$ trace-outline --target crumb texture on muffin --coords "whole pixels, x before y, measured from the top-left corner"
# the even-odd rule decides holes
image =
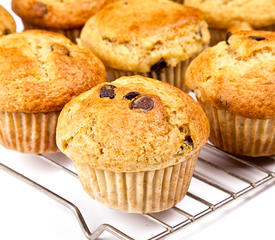
[[[275,24],[275,0],[203,0],[185,0],[184,3],[185,5],[194,7],[200,9],[204,14],[206,19],[210,26],[210,27],[223,29],[231,27],[237,23],[242,22],[247,22],[254,27],[262,27],[269,26]]]
[[[197,97],[202,101],[210,103],[219,109],[224,109],[247,118],[268,119],[275,119],[275,33],[262,31],[241,31],[234,33],[228,37],[227,41],[224,41],[213,47],[207,49],[193,61],[187,70],[186,77],[186,85],[192,89],[195,89]]]
[[[73,97],[89,89],[99,83],[105,81],[105,70],[103,65],[100,60],[93,55],[89,50],[83,49],[76,45],[60,34],[37,30],[31,30],[21,33],[16,33],[0,38],[0,111],[33,113],[58,111]]]
[[[129,172],[154,170],[168,167],[183,161],[198,152],[207,141],[209,133],[209,126],[207,118],[198,104],[189,96],[171,85],[155,80],[138,76],[123,77],[111,83],[103,83],[80,95],[65,105],[58,120],[57,133],[57,144],[60,150],[78,164],[87,164],[91,167],[118,172]]]
[[[89,0],[91,1],[83,0],[58,0],[60,1],[52,0],[12,0],[12,7],[13,11],[19,15],[23,20],[41,27],[57,28],[66,29],[75,28],[83,26],[87,20],[104,6],[108,0]]]
[[[13,18],[9,12],[4,8],[0,5],[0,36],[7,35],[16,31],[16,24]]]
[[[118,0],[107,5],[90,19],[85,25],[81,34],[80,40],[80,44],[90,49],[108,66],[113,68],[127,71],[150,72],[152,66],[162,59],[170,66],[176,66],[176,64],[189,58],[200,52],[209,41],[209,34],[207,24],[202,18],[201,12],[193,8],[184,6],[167,0]]]

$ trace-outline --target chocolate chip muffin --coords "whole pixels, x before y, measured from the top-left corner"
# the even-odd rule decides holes
[[[209,129],[207,118],[198,104],[188,95],[176,88],[166,83],[140,76],[133,76],[129,77],[123,77],[111,83],[100,84],[88,91],[71,100],[62,110],[58,120],[57,131],[57,144],[60,150],[73,160],[84,189],[95,199],[110,207],[129,212],[141,213],[156,212],[170,208],[179,202],[187,192],[199,152],[208,139]]]
[[[55,133],[58,115],[63,106],[72,98],[101,82],[105,81],[105,72],[103,64],[89,50],[83,49],[73,43],[61,34],[37,30],[30,30],[23,33],[14,33],[0,38],[0,143],[5,147],[22,152],[29,153],[34,153],[53,152],[57,151],[55,140]]]
[[[0,5],[0,37],[4,35],[7,35],[16,31],[16,24],[13,18],[9,12],[4,8]]]
[[[64,0],[60,1],[48,0],[12,0],[12,5],[13,11],[19,15],[22,19],[25,27],[25,29],[43,29],[62,33],[64,34],[73,41],[74,41],[79,37],[81,29],[87,20],[98,11],[106,4],[107,0],[77,0],[79,1],[71,0]]]
[[[209,41],[209,34],[206,23],[202,18],[200,12],[192,8],[166,0],[118,0],[109,4],[91,18],[85,25],[81,34],[80,40],[80,44],[85,47],[92,50],[106,65],[110,80],[114,80],[120,76],[138,74],[153,78],[170,83],[183,90],[187,90],[184,83],[184,76],[185,70],[192,58],[198,54]]]
[[[208,22],[210,29],[211,37],[211,41],[210,45],[212,46],[221,41],[224,41],[226,33],[228,29],[236,24],[243,22],[250,24],[252,28],[262,30],[266,30],[275,31],[275,0],[229,0],[231,1],[225,0],[203,0],[205,1],[197,0],[185,0],[184,3],[185,5],[194,7],[200,9],[204,13],[206,21]]]
[[[266,156],[275,154],[275,44],[275,33],[264,31],[241,31],[227,36],[226,41],[221,42],[215,46],[207,49],[193,61],[187,71],[186,78],[187,85],[195,91],[198,100],[205,111],[209,119],[211,127],[210,141],[220,148],[228,152],[235,154],[251,156]]]

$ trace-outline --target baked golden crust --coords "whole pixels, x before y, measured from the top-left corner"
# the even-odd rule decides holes
[[[118,0],[107,5],[91,18],[85,25],[82,31],[80,39],[80,44],[85,47],[90,49],[108,66],[113,68],[127,71],[150,72],[150,67],[163,58],[170,66],[176,66],[176,64],[189,58],[200,52],[204,46],[208,44],[210,38],[206,22],[202,18],[200,11],[166,0]]]
[[[73,97],[91,88],[101,82],[105,81],[105,72],[103,64],[89,50],[83,49],[73,43],[61,34],[37,30],[31,30],[21,33],[14,33],[0,38],[0,111],[33,113],[58,111]]]
[[[275,24],[275,0],[218,0],[203,0],[205,1],[197,0],[185,0],[184,3],[185,5],[194,7],[199,9],[203,12],[208,23],[210,27],[221,29],[226,29],[240,22],[247,22],[256,28],[261,27],[269,26]]]
[[[16,31],[16,24],[13,18],[9,12],[4,8],[0,5],[0,36],[6,35],[12,33]]]
[[[103,7],[107,0],[64,0],[60,1],[52,0],[12,0],[12,7],[13,11],[17,13],[23,20],[32,24],[42,27],[68,29],[73,28],[77,28],[83,26],[88,19]]]
[[[222,42],[215,46],[207,49],[192,62],[187,70],[186,77],[186,85],[195,90],[197,95],[200,100],[210,103],[219,109],[225,109],[238,115],[249,118],[262,119],[275,119],[275,33],[262,31],[241,31],[239,32],[234,32],[232,36],[228,39],[228,43]]]
[[[102,89],[105,84],[100,84],[75,98],[66,105],[62,111],[58,120],[57,133],[57,144],[60,150],[68,156],[76,163],[84,163],[98,169],[104,169],[112,171],[122,172],[143,171],[163,168],[183,161],[191,155],[196,154],[207,141],[209,133],[209,126],[208,121],[204,113],[200,107],[191,97],[180,90],[166,83],[151,79],[138,76],[122,77],[111,83],[107,84],[115,86],[114,91],[115,96],[112,99],[107,97],[100,97]],[[139,99],[145,96],[149,97],[154,103],[154,107],[148,111],[141,109],[130,107],[136,99],[128,100],[124,97],[130,92],[136,92],[140,93]]]

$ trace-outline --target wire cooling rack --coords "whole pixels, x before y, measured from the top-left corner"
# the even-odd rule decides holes
[[[220,208],[261,185],[265,184],[275,178],[275,157],[255,158],[250,158],[238,157],[222,151],[208,143],[203,149],[200,155],[196,169],[192,179],[191,185],[184,200],[176,206],[166,211],[165,215],[161,213],[146,214],[141,216],[154,222],[160,226],[162,230],[156,234],[146,239],[163,239],[191,224],[203,217]],[[130,236],[127,232],[122,231],[110,224],[101,224],[93,231],[91,231],[78,206],[44,186],[0,162],[0,169],[1,169],[34,187],[71,210],[77,219],[82,230],[86,238],[91,240],[96,239],[105,232],[107,232],[117,238],[123,240],[136,239],[136,236]],[[47,155],[37,155],[40,159],[54,166],[54,167],[62,170],[74,177],[78,177],[74,171]],[[198,203],[202,206],[198,209],[187,209],[191,202]],[[171,224],[168,220],[170,215],[174,215],[177,212],[177,223]],[[216,197],[209,199],[210,195]],[[189,204],[185,204],[188,198]]]

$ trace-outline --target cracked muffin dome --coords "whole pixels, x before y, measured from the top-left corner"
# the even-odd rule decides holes
[[[6,35],[12,33],[16,31],[16,24],[13,18],[9,12],[4,8],[0,5],[0,36]]]
[[[105,70],[103,65],[99,59],[92,54],[89,50],[83,49],[73,43],[61,34],[38,30],[31,30],[21,33],[14,33],[0,38],[0,111],[14,112],[35,113],[60,111],[65,104],[73,97],[91,88],[101,82],[105,81]]]
[[[13,11],[21,17],[25,21],[32,24],[42,27],[66,29],[82,27],[88,19],[104,6],[107,0],[77,0],[79,1],[71,0],[64,0],[60,1],[52,0],[12,0],[12,7]]]
[[[241,31],[228,34],[226,40],[213,47],[207,49],[194,60],[189,67],[186,74],[186,82],[189,87],[195,90],[197,96],[201,101],[209,103],[219,109],[223,109],[244,117],[256,119],[275,119],[275,33],[264,31]]]
[[[219,29],[226,29],[232,26],[241,22],[245,22],[249,23],[252,27],[258,28],[270,26],[275,24],[275,0],[218,0],[203,0],[205,1],[197,0],[185,0],[184,3],[185,5],[190,6],[197,8],[203,12],[205,16],[205,18],[209,25],[211,27]]]
[[[160,62],[166,65],[174,67],[180,62],[186,60],[200,52],[209,41],[209,34],[207,24],[203,19],[200,11],[168,0],[118,0],[107,5],[87,21],[81,33],[80,40],[80,44],[85,47],[90,49],[109,67],[126,71],[149,72],[154,69],[154,65]]]
[[[180,90],[166,83],[139,76],[120,78],[111,83],[102,83],[73,99],[62,109],[57,126],[57,144],[60,150],[73,160],[75,164],[89,164],[90,167],[118,172],[135,172],[159,169],[171,166],[180,162],[197,153],[207,141],[209,132],[208,120],[200,107],[191,97]]]

